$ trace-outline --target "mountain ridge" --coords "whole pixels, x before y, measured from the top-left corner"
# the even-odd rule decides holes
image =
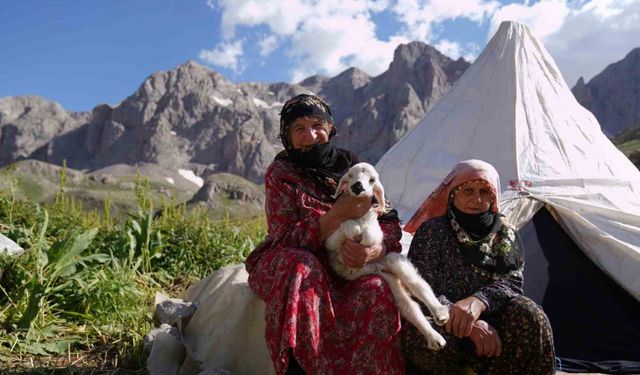
[[[266,168],[281,147],[279,139],[279,112],[284,102],[295,94],[312,92],[321,96],[331,105],[339,134],[335,143],[359,154],[363,160],[374,162],[423,116],[433,103],[447,91],[451,84],[469,65],[465,60],[451,60],[432,47],[420,42],[414,42],[398,47],[388,71],[373,78],[358,68],[349,68],[334,77],[312,76],[297,83],[233,83],[220,74],[192,60],[187,61],[170,70],[150,74],[133,93],[116,105],[99,104],[89,112],[66,113],[58,103],[45,100],[40,104],[23,105],[18,97],[0,98],[0,144],[5,146],[0,154],[0,165],[23,159],[31,158],[59,165],[65,160],[71,169],[94,170],[117,164],[155,163],[166,167],[195,169],[204,176],[214,173],[233,173],[258,183],[262,182]],[[42,117],[29,123],[8,115],[26,107],[41,108]],[[35,134],[42,127],[49,129]],[[423,81],[430,83],[424,88]]]

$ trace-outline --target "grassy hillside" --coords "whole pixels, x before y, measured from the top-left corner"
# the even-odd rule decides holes
[[[612,140],[615,145],[635,164],[640,170],[640,127],[636,127],[623,132],[617,136]]]
[[[113,217],[122,217],[137,207],[137,195],[136,186],[143,183],[155,207],[160,207],[164,204],[181,204],[187,202],[188,211],[199,209],[213,219],[251,217],[261,215],[264,210],[264,186],[257,185],[239,176],[226,173],[219,173],[209,176],[205,182],[205,191],[198,195],[199,186],[179,176],[175,170],[169,179],[170,171],[154,165],[134,166],[118,165],[88,174],[78,171],[34,160],[23,160],[0,169],[0,189],[5,189],[19,200],[27,200],[38,203],[53,202],[56,193],[63,183],[65,193],[71,197],[86,210],[101,213],[107,208]]]
[[[23,160],[0,169],[0,189],[4,189],[19,200],[26,200],[37,203],[51,203],[62,186],[65,193],[72,197],[88,211],[95,210],[102,212],[108,205],[112,215],[118,215],[135,209],[137,204],[136,183],[144,183],[152,201],[156,207],[161,206],[163,200],[173,200],[178,203],[184,202],[190,199],[196,189],[190,191],[176,187],[166,181],[149,178],[140,174],[130,174],[117,177],[109,175],[90,175],[74,170],[34,160]]]
[[[198,208],[188,211],[185,204],[168,204],[165,200],[158,207],[152,193],[156,187],[142,180],[134,182],[130,198],[136,207],[118,220],[113,217],[110,210],[85,210],[75,195],[72,184],[66,185],[64,173],[58,186],[48,184],[46,177],[19,173],[2,175],[4,188],[0,188],[0,233],[12,239],[27,251],[18,258],[0,257],[0,368],[7,372],[52,374],[57,369],[65,368],[64,373],[145,373],[145,356],[142,351],[142,339],[154,324],[152,320],[152,304],[157,290],[175,297],[188,286],[224,265],[243,262],[246,256],[265,235],[266,225],[263,216],[241,220],[212,220]],[[17,198],[39,196],[44,191],[49,198],[40,201]],[[89,181],[74,181],[85,186],[93,186]],[[118,200],[115,187],[110,199]]]

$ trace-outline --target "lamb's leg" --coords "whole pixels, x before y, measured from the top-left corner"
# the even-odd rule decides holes
[[[392,273],[398,277],[401,281],[406,286],[410,293],[425,304],[431,313],[435,323],[439,325],[445,324],[449,318],[449,311],[448,307],[441,304],[433,292],[432,288],[420,275],[408,258],[401,254],[391,253],[386,255],[383,261],[384,266]]]
[[[418,304],[414,301],[404,288],[400,280],[395,275],[380,271],[377,274],[384,278],[392,292],[397,306],[402,316],[416,327],[426,338],[428,348],[432,350],[437,350],[441,349],[446,345],[446,341],[430,324],[423,314]]]

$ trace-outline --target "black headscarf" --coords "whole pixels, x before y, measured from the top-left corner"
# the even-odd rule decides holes
[[[332,144],[331,139],[337,133],[330,108],[322,99],[314,95],[302,94],[292,98],[285,103],[280,114],[280,137],[285,149],[276,156],[276,160],[287,159],[299,168],[307,176],[318,183],[329,195],[333,194],[339,180],[350,167],[358,162],[357,156],[349,151],[337,148]],[[322,144],[315,144],[309,149],[304,151],[294,149],[289,141],[289,130],[295,119],[302,117],[317,117],[333,125],[329,137],[329,142]]]
[[[496,274],[505,274],[512,271],[520,270],[524,262],[523,248],[516,231],[502,214],[488,211],[477,214],[467,214],[455,207],[453,200],[461,187],[454,188],[449,197],[447,213],[458,244],[458,248],[464,257],[471,263],[477,267]]]

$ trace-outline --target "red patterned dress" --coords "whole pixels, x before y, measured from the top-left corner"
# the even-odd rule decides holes
[[[400,317],[389,288],[380,276],[370,275],[351,281],[344,281],[330,271],[323,242],[320,238],[319,218],[331,208],[333,199],[314,182],[308,178],[288,160],[275,160],[266,172],[266,211],[268,226],[268,235],[265,241],[250,254],[246,262],[250,287],[266,304],[266,340],[277,374],[285,374],[289,360],[289,348],[292,348],[295,357],[307,374],[402,374],[404,370],[400,340]],[[401,232],[398,219],[380,221],[388,251],[399,252]]]

